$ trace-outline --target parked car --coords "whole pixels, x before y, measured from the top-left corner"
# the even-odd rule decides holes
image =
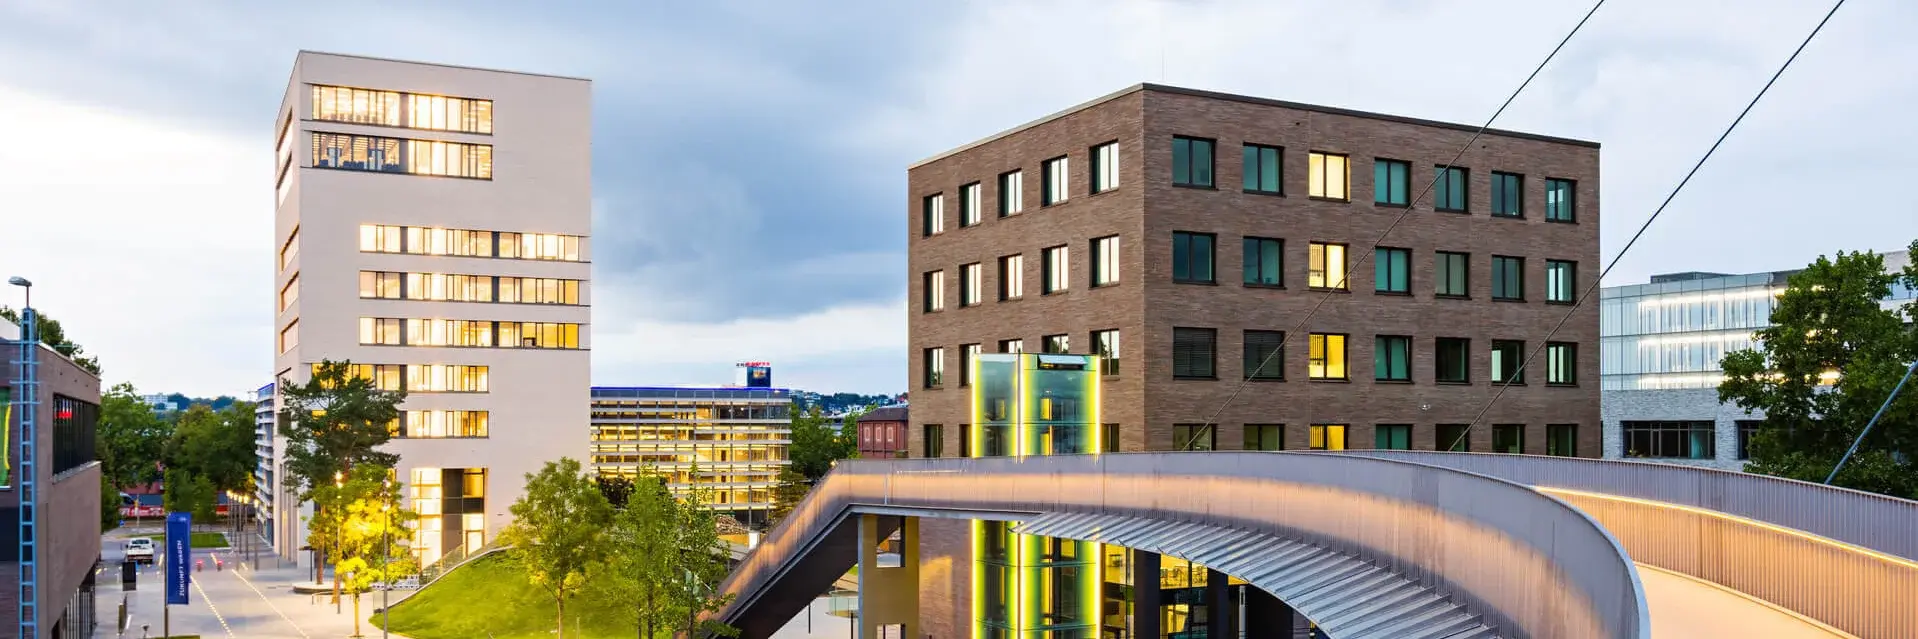
[[[123,547],[125,560],[141,563],[154,563],[155,557],[155,544],[153,540],[148,538],[135,538],[126,541]]]

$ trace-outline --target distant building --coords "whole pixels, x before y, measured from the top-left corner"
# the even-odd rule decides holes
[[[1719,363],[1727,353],[1760,347],[1756,332],[1771,326],[1770,317],[1796,269],[1748,274],[1689,272],[1654,276],[1649,283],[1601,288],[1601,416],[1604,456],[1742,470],[1749,456],[1750,439],[1764,416],[1718,400],[1717,387],[1725,377]],[[1918,291],[1896,284],[1881,305],[1894,309],[1918,297]],[[1900,272],[1910,261],[1906,250],[1882,251],[1887,271]]]
[[[38,576],[37,600],[39,638],[90,636],[94,620],[95,563],[100,559],[100,483],[103,479],[95,448],[100,396],[100,379],[49,347],[40,346],[38,361],[37,459],[35,469],[37,503],[36,556]],[[0,407],[0,422],[4,422],[6,465],[0,493],[0,619],[8,620],[0,628],[14,631],[21,616],[19,520],[22,496],[18,439],[22,416],[13,402],[23,400],[19,366],[10,364],[21,358],[20,339],[0,339]],[[0,320],[0,335],[20,335],[13,324]]]
[[[148,405],[154,412],[164,413],[185,410],[186,406],[183,403],[174,401],[167,395],[163,394],[148,394],[141,397],[142,401]]]
[[[860,416],[857,421],[857,450],[861,458],[908,458],[908,439],[909,407],[901,405],[876,408]],[[926,446],[933,446],[943,442],[942,438],[926,439]],[[922,451],[924,457],[939,457],[938,451]]]
[[[276,384],[270,383],[254,391],[255,411],[255,441],[257,460],[254,474],[257,506],[253,514],[261,529],[261,534],[267,539],[274,539],[275,508],[281,501],[280,496],[286,491],[280,484],[275,462],[275,439],[277,435]]]
[[[788,389],[735,387],[594,387],[591,391],[591,467],[601,476],[633,477],[645,471],[662,475],[675,493],[686,498],[695,490],[707,491],[704,497],[710,508],[752,526],[764,522],[772,506],[772,493],[779,470],[788,464],[793,399]]]

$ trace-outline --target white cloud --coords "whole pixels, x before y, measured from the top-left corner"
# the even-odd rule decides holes
[[[903,299],[886,302],[835,306],[816,312],[789,318],[744,318],[712,323],[674,322],[640,318],[630,307],[646,303],[643,297],[629,294],[601,282],[594,293],[607,301],[596,308],[592,340],[595,385],[658,385],[722,381],[711,377],[725,373],[733,361],[771,361],[779,371],[806,371],[799,388],[898,391],[905,377],[906,303]],[[822,360],[837,360],[845,369],[823,372],[816,364]],[[686,375],[687,371],[712,371],[704,377]],[[790,384],[790,375],[780,383]]]

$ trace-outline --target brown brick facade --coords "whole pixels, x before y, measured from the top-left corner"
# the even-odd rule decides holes
[[[101,472],[99,462],[89,462],[55,475],[54,470],[54,396],[60,395],[97,405],[100,401],[100,379],[46,347],[39,354],[40,386],[37,450],[41,500],[39,509],[40,597],[40,625],[42,637],[52,637],[53,628],[100,558]],[[18,618],[18,562],[0,562],[0,618],[7,619],[0,628],[0,636],[11,636]],[[0,491],[0,508],[12,515],[20,502],[20,489]],[[18,342],[0,340],[0,360],[10,362],[19,358]],[[20,388],[14,383],[19,367],[8,365],[0,370],[0,384]],[[18,471],[18,439],[7,442],[6,453]],[[10,433],[18,433],[18,410],[11,415]],[[15,517],[0,518],[0,526],[17,527]]]
[[[1434,211],[1430,193],[1380,241],[1380,235],[1407,209],[1373,204],[1373,159],[1408,161],[1412,196],[1417,196],[1472,135],[1469,127],[1146,85],[1125,91],[916,165],[909,170],[909,348],[912,407],[907,450],[918,457],[926,424],[943,424],[947,455],[959,455],[961,426],[969,420],[967,389],[959,386],[962,346],[975,343],[994,353],[999,340],[1023,339],[1026,351],[1039,351],[1042,335],[1069,334],[1073,353],[1091,352],[1091,331],[1119,329],[1121,373],[1103,381],[1102,421],[1119,425],[1122,450],[1173,450],[1175,424],[1217,423],[1217,448],[1239,449],[1246,424],[1283,424],[1285,448],[1303,449],[1312,424],[1347,424],[1347,447],[1371,448],[1377,424],[1411,424],[1411,448],[1433,450],[1437,424],[1468,424],[1499,388],[1490,381],[1491,340],[1523,340],[1528,356],[1571,307],[1545,303],[1546,259],[1576,261],[1575,292],[1591,285],[1599,270],[1599,151],[1596,144],[1496,131],[1481,136],[1455,164],[1469,169],[1468,214]],[[1510,387],[1471,431],[1471,450],[1491,450],[1493,424],[1523,424],[1525,453],[1545,453],[1547,424],[1577,424],[1577,454],[1600,455],[1598,314],[1596,304],[1583,307],[1550,340],[1577,344],[1576,386],[1546,386],[1543,352],[1526,365],[1525,385]],[[1284,346],[1284,381],[1244,382],[1242,330],[1291,331],[1319,304],[1324,303]],[[1216,380],[1173,379],[1173,327],[1216,328]],[[1171,256],[1174,231],[1214,234],[1216,285],[1174,283]],[[1215,188],[1174,187],[1171,180],[1173,136],[1215,139]],[[1283,239],[1283,290],[1242,286],[1241,238],[1248,236]],[[1324,293],[1306,287],[1308,242],[1348,244],[1350,292]],[[1244,193],[1241,187],[1241,144],[1281,146],[1283,196]],[[1307,153],[1344,153],[1350,161],[1350,202],[1307,198]],[[1346,334],[1348,381],[1307,381],[1307,332]],[[1373,261],[1365,253],[1375,243],[1410,250],[1410,295],[1375,294]],[[1410,382],[1373,381],[1374,337],[1381,335],[1411,336]],[[1435,297],[1435,251],[1470,253],[1469,300]],[[1470,384],[1436,383],[1435,341],[1438,337],[1470,339]],[[1109,234],[1121,237],[1119,284],[1089,289],[1090,241]],[[1523,219],[1493,218],[1490,214],[1492,171],[1523,174]],[[1116,139],[1120,155],[1119,188],[1089,196],[1090,148]],[[1493,255],[1524,258],[1524,302],[1491,300]],[[1576,180],[1576,223],[1546,223],[1544,182],[1546,177]],[[1041,251],[1055,245],[1070,246],[1070,290],[1041,296]],[[1070,157],[1069,198],[1055,206],[1041,207],[1042,162],[1063,155]],[[998,302],[997,257],[1024,254],[1025,298]],[[1000,219],[996,178],[1013,169],[1024,171],[1024,212]],[[922,612],[951,608],[963,618],[969,588],[930,583]],[[984,264],[983,304],[961,308],[958,271],[973,261]],[[958,191],[973,181],[983,182],[982,223],[961,228]],[[946,194],[944,232],[923,238],[921,215],[924,196]],[[944,311],[922,312],[924,272],[945,270]],[[945,348],[945,381],[937,388],[925,388],[925,348]],[[929,561],[954,561],[953,578],[963,579],[964,542],[924,552]]]

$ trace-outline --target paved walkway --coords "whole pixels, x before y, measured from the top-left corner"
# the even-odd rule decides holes
[[[1642,564],[1637,565],[1645,588],[1654,636],[1661,638],[1704,639],[1742,639],[1756,637],[1771,639],[1855,639],[1850,635],[1725,587]]]
[[[171,634],[200,635],[205,639],[332,639],[352,636],[354,621],[351,597],[344,598],[338,610],[325,597],[293,594],[292,583],[310,579],[310,572],[261,549],[258,570],[244,566],[235,550],[195,550],[194,556],[204,567],[194,574],[188,605],[170,607]],[[134,531],[115,530],[102,537],[103,573],[97,577],[97,612],[100,623],[96,638],[162,637],[163,574],[159,566],[140,567],[136,590],[121,592],[119,574],[122,542]],[[117,610],[124,597],[130,616],[127,633],[115,634]],[[361,610],[363,620],[381,605],[379,592],[362,595]],[[380,628],[362,620],[360,630],[366,637],[382,637]],[[224,561],[224,568],[216,571],[213,559]]]

